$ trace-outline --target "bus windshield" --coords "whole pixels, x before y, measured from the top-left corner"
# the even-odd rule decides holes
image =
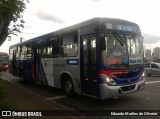
[[[8,56],[0,56],[0,64],[8,64]]]
[[[132,34],[131,35],[125,34],[118,34],[112,33],[114,34],[106,34],[104,38],[102,39],[106,42],[102,42],[106,45],[102,48],[102,61],[105,66],[109,68],[118,69],[130,69],[138,67],[142,65],[143,63],[143,44],[142,39],[140,35]]]

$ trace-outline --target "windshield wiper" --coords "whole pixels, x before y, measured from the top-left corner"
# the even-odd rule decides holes
[[[132,36],[131,34],[131,39],[133,39],[136,35],[137,34],[133,34]]]
[[[115,32],[113,32],[114,37],[115,37],[122,46],[124,46],[125,41],[124,40],[120,35]]]

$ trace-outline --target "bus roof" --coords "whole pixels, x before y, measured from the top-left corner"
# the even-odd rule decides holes
[[[0,52],[0,56],[3,56],[1,55],[5,56],[4,55],[7,56],[8,56],[8,53],[4,52]]]
[[[50,33],[46,34],[30,39],[16,44],[9,47],[12,47],[25,44],[30,43],[30,42],[42,39],[47,39],[58,34],[58,33],[62,33],[63,35],[63,33],[75,30],[81,28],[95,24],[99,25],[97,24],[108,21],[110,22],[117,23],[121,22],[119,23],[131,24],[135,26],[139,26],[137,24],[132,22],[120,19],[110,18],[99,17],[95,17],[95,18],[90,19],[74,25],[64,28],[61,29]]]

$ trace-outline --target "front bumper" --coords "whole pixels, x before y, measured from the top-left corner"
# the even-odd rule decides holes
[[[144,89],[145,85],[145,80],[142,80],[142,81],[135,83],[127,85],[115,86],[109,86],[106,84],[101,84],[100,86],[100,90],[101,94],[100,95],[101,99],[105,99],[110,98],[117,97],[128,94],[136,92],[141,90]]]

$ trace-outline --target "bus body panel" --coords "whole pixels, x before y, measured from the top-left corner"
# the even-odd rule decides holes
[[[144,89],[145,84],[145,80],[135,83],[127,85],[119,86],[109,86],[106,84],[100,84],[101,99],[104,99],[118,97],[124,95],[133,93],[141,90]]]
[[[144,72],[144,66],[139,67],[131,69],[126,69],[128,70],[124,69],[125,70],[119,69],[109,69],[104,66],[101,64],[99,66],[99,76],[102,72],[102,74],[106,74],[107,75],[111,73],[111,72],[115,74],[114,75],[113,79],[116,81],[117,85],[127,85],[127,84],[139,82],[139,80],[141,76]],[[100,83],[103,81],[98,82]]]
[[[43,58],[42,57],[41,62],[45,76],[46,80],[48,85],[54,87],[54,79],[53,74],[54,76],[53,71],[53,67],[54,69],[53,64],[53,58]]]
[[[139,90],[144,88],[145,79],[141,80],[144,70],[143,64],[138,65],[138,63],[133,64],[129,61],[136,59],[138,62],[138,58],[131,57],[131,53],[136,49],[130,51],[130,56],[127,57],[129,62],[124,69],[122,68],[113,68],[106,63],[107,61],[103,62],[102,52],[104,44],[102,41],[103,38],[109,38],[109,36],[113,36],[115,41],[122,43],[122,38],[119,36],[114,37],[115,33],[123,35],[124,34],[132,36],[125,40],[131,39],[135,35],[141,35],[139,27],[137,24],[123,20],[118,19],[102,18],[95,18],[90,20],[89,20],[51,33],[17,44],[10,47],[11,53],[10,51],[11,73],[17,76],[21,76],[22,75],[25,80],[32,80],[38,82],[42,82],[42,84],[58,88],[62,88],[62,77],[64,74],[70,76],[74,86],[74,92],[79,94],[83,94],[102,99],[113,97],[135,92]],[[68,56],[63,52],[72,54],[72,49],[77,47],[77,55],[73,56]],[[109,78],[116,83],[116,86],[111,86],[105,82],[109,79]],[[20,59],[16,58],[18,51],[21,59],[23,53],[25,60],[18,60]],[[27,57],[29,52],[31,56],[29,60]],[[126,68],[127,65],[130,67],[137,65],[133,68]],[[87,51],[85,45],[84,41],[87,42]],[[65,52],[64,47],[70,49]],[[131,47],[130,43],[129,41],[127,45]],[[89,62],[85,63],[86,58]],[[116,61],[109,60],[111,63]],[[24,45],[27,48],[23,48]],[[31,52],[27,51],[31,50]]]
[[[43,68],[43,64],[41,60],[43,59],[40,59],[35,62],[37,63],[34,63],[34,71],[33,72],[34,76],[34,80],[38,82],[43,84],[44,85],[48,85],[47,78],[46,80],[45,70],[47,69]]]
[[[74,84],[75,91],[76,93],[80,93],[80,64],[78,59],[74,57],[72,58],[68,58],[62,59],[64,58],[53,59],[53,65],[54,79],[55,87],[60,88],[61,88],[61,82],[60,82],[62,74],[66,73],[67,74],[71,77]]]
[[[16,67],[13,66],[13,72],[15,76],[20,76],[21,75],[23,79],[24,80],[29,81],[33,81],[34,80],[33,67],[32,69],[33,65],[33,64],[32,60],[18,60],[20,61],[16,61]]]

